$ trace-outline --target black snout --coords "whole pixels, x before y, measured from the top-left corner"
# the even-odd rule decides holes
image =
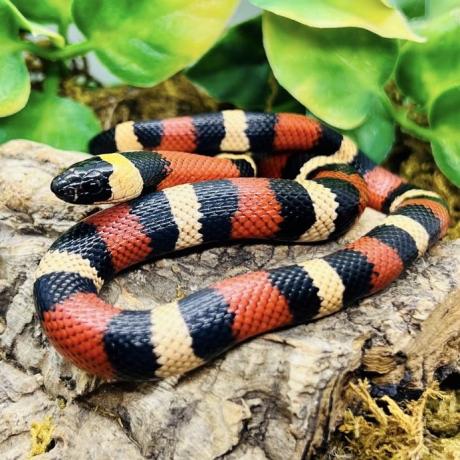
[[[109,178],[113,171],[113,169],[111,165],[98,158],[94,158],[75,164],[54,178],[51,183],[51,190],[57,197],[67,202],[75,204],[91,204],[109,200],[112,195]]]

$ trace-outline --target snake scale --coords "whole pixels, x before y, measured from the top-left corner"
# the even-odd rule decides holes
[[[143,122],[126,122],[99,134],[90,143],[90,150],[95,156],[73,165],[54,179],[50,187],[61,198],[72,203],[124,202],[91,215],[75,225],[54,242],[39,264],[34,289],[37,312],[49,340],[63,356],[82,369],[106,379],[148,380],[182,374],[202,365],[239,342],[271,330],[303,323],[331,314],[389,285],[410,264],[446,233],[449,217],[445,203],[434,193],[418,189],[369,160],[351,140],[306,116],[295,114],[252,113],[235,110],[193,116]],[[124,310],[108,304],[98,294],[104,282],[134,264],[178,250],[203,244],[252,239],[291,242],[326,241],[343,234],[355,221],[367,205],[389,214],[382,223],[357,240],[329,255],[294,265],[252,272],[220,281],[179,300],[144,311]]]

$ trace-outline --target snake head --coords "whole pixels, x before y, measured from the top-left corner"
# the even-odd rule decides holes
[[[52,192],[59,198],[67,202],[75,204],[91,204],[105,202],[111,199],[112,193],[109,178],[113,171],[112,165],[95,156],[95,157],[76,163],[61,173],[52,180],[51,187]]]

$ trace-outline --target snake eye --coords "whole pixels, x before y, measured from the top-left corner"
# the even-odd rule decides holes
[[[88,194],[92,195],[96,195],[100,192],[102,188],[102,184],[97,180],[92,180],[88,182],[87,181],[85,188],[85,192]]]
[[[92,196],[99,196],[101,192],[105,190],[107,186],[107,181],[104,175],[99,171],[90,171],[82,177],[81,184],[82,191]]]
[[[112,193],[109,181],[109,177],[112,171],[104,166],[102,162],[97,157],[75,164],[54,178],[51,184],[51,189],[56,196],[64,201],[76,204],[92,204],[110,199]]]

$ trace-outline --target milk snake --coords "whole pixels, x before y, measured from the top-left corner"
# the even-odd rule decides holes
[[[97,155],[74,165],[53,180],[51,188],[60,198],[73,203],[114,202],[131,200],[93,214],[74,226],[54,242],[39,264],[34,289],[37,312],[48,338],[61,354],[82,369],[107,379],[147,380],[181,374],[202,365],[237,343],[270,330],[303,323],[335,312],[363,297],[385,288],[411,263],[446,233],[449,218],[445,203],[435,193],[417,189],[371,161],[347,138],[307,116],[292,114],[251,113],[236,110],[156,121],[123,123],[96,136],[90,143],[90,152]],[[389,214],[384,221],[362,237],[330,255],[295,265],[253,272],[220,281],[185,298],[145,311],[122,310],[107,303],[98,295],[103,283],[124,269],[147,259],[205,243],[224,243],[231,240],[264,239],[290,242],[327,241],[344,233],[367,205]],[[257,172],[260,177],[249,178]]]

